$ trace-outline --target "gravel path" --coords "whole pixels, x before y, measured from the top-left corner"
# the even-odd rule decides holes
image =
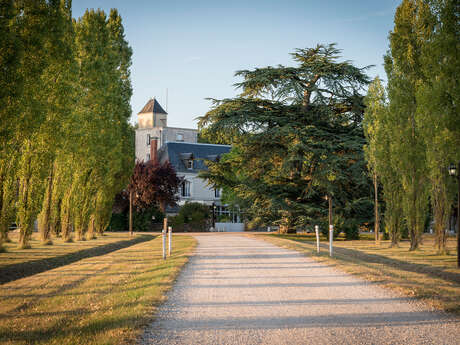
[[[181,274],[167,301],[160,309],[156,320],[144,333],[141,344],[175,345],[210,344],[380,344],[460,344],[460,320],[442,313],[432,312],[425,307],[395,295],[386,290],[317,262],[294,251],[283,249],[263,241],[234,234],[208,234],[197,236],[199,243],[196,254]]]

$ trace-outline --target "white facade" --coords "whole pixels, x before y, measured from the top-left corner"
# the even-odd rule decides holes
[[[179,191],[179,198],[178,205],[181,206],[187,202],[196,202],[208,205],[215,205],[214,211],[217,217],[224,218],[230,221],[229,226],[223,226],[228,223],[219,223],[220,229],[227,231],[242,231],[244,227],[240,223],[240,218],[238,213],[229,211],[221,202],[221,191],[217,190],[205,180],[198,177],[199,170],[206,169],[202,159],[208,159],[212,155],[216,156],[212,150],[216,150],[224,154],[230,150],[230,146],[223,145],[203,144],[197,143],[198,139],[198,130],[192,129],[173,127],[167,127],[167,114],[155,99],[150,99],[138,115],[138,127],[135,131],[135,154],[137,160],[146,162],[151,159],[151,140],[157,139],[158,158],[161,163],[168,159],[172,163],[176,170],[177,175],[183,178],[184,182]],[[193,150],[197,150],[190,160],[182,160],[177,158],[182,154],[190,154]],[[181,151],[166,152],[169,146],[176,146],[181,145]],[[200,165],[196,164],[196,160],[201,161]],[[170,215],[175,213],[172,209]],[[183,145],[185,144],[196,144],[194,145]],[[191,163],[189,167],[187,163]],[[193,149],[189,146],[194,146]],[[171,154],[174,156],[167,156]]]
[[[184,178],[184,180],[190,184],[189,189],[190,193],[183,193],[184,191],[182,188],[179,192],[180,199],[178,203],[179,205],[183,205],[187,202],[197,202],[202,203],[208,205],[216,204],[220,204],[220,192],[217,197],[216,192],[214,188],[208,184],[204,179],[199,178],[197,173],[178,173],[177,176]]]

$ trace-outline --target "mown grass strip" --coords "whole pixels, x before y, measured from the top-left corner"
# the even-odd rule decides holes
[[[161,237],[100,256],[84,259],[74,263],[29,277],[0,285],[0,343],[5,344],[129,344],[135,343],[143,329],[152,319],[156,305],[163,301],[166,292],[172,285],[181,267],[185,264],[193,250],[196,242],[191,236],[174,236],[173,256],[163,261],[161,254]]]
[[[150,235],[140,235],[130,239],[104,244],[70,253],[53,257],[46,257],[41,259],[22,262],[9,265],[0,266],[0,284],[26,277],[62,266],[70,264],[83,259],[102,255],[143,242],[154,239],[154,236]]]
[[[103,236],[98,235],[95,239],[67,243],[60,238],[53,238],[53,245],[47,245],[40,242],[38,233],[33,233],[31,241],[30,240],[31,248],[29,249],[22,249],[18,248],[18,232],[13,232],[8,235],[12,242],[2,244],[6,247],[6,252],[0,253],[0,268],[9,265],[16,264],[61,256],[80,251],[106,245],[112,243],[129,240],[130,238],[129,233],[125,232],[105,232]]]
[[[335,242],[334,257],[329,258],[326,244],[322,244],[320,256],[316,252],[316,244],[309,236],[289,235],[271,235],[258,235],[256,236],[282,247],[296,250],[310,256],[316,260],[374,282],[410,297],[416,298],[430,305],[434,308],[454,313],[460,316],[460,270],[454,267],[453,259],[456,255],[437,255],[432,247],[430,240],[426,240],[420,251],[410,253],[403,242],[400,248],[390,248],[387,242],[376,245],[370,241]]]

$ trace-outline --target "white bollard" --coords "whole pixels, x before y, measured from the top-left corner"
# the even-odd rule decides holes
[[[330,225],[329,228],[329,253],[332,258],[333,252],[333,225]]]
[[[164,228],[162,231],[162,235],[163,251],[163,259],[166,259],[166,231]]]
[[[320,243],[319,230],[319,226],[317,225],[315,225],[316,240],[317,244],[317,254],[321,253],[320,252]]]
[[[168,231],[169,235],[168,240],[169,238],[168,249],[168,255],[171,256],[172,250],[172,227],[168,227]]]

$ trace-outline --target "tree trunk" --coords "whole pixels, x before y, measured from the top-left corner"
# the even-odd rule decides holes
[[[20,224],[19,239],[19,248],[24,249],[30,248],[29,242],[32,234],[34,223],[34,219],[32,219],[29,208],[29,190],[30,176],[26,176],[22,178],[21,185],[20,201],[19,201],[21,209],[19,213]]]
[[[131,191],[130,190],[129,197],[129,230],[130,236],[133,236],[133,232],[132,215],[132,206],[133,202],[132,200],[133,196],[133,192]]]
[[[42,211],[39,218],[39,230],[42,244],[53,244],[50,237],[51,231],[50,225],[51,207],[51,203],[53,184],[54,164],[49,174],[44,198],[43,203]]]
[[[61,218],[61,235],[64,242],[71,242],[72,240],[70,236],[71,230],[71,220],[70,209],[72,188],[66,192],[66,193],[63,198],[61,205],[60,220]]]
[[[284,234],[295,233],[295,228],[292,227],[292,217],[289,213],[289,215],[285,216],[282,218],[282,222],[279,227],[279,232],[280,234]]]
[[[98,238],[95,236],[95,216],[96,215],[92,214],[89,221],[87,235],[86,233],[86,237],[89,241],[90,240]]]
[[[375,222],[374,226],[375,236],[375,243],[378,244],[380,243],[380,219],[379,214],[378,193],[378,185],[377,174],[375,173],[373,174],[374,192],[374,204]]]
[[[410,248],[409,250],[412,251],[419,249],[419,239],[417,221],[417,195],[415,191],[416,186],[414,181],[412,181],[412,187],[411,194],[412,192],[411,203],[411,208],[408,213],[409,213],[408,226],[409,230]],[[416,173],[414,173],[413,176],[414,180],[416,177]]]

